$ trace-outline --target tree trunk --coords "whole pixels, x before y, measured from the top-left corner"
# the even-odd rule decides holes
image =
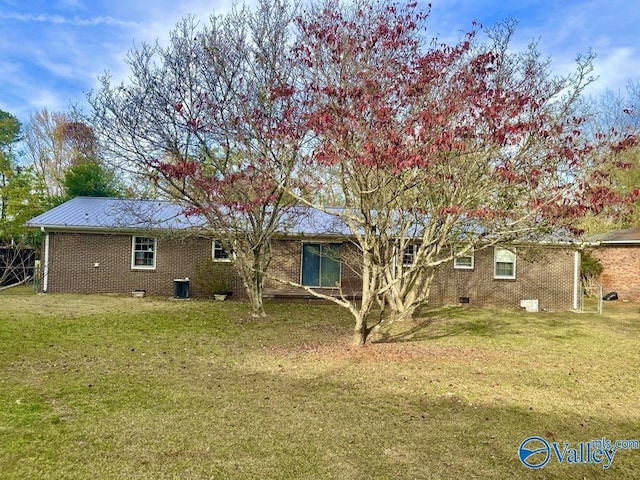
[[[367,325],[366,318],[362,315],[356,315],[356,324],[354,329],[353,346],[361,347],[365,345],[366,340],[368,332],[367,329]]]
[[[270,262],[270,249],[265,249],[265,245],[258,248],[251,242],[242,243],[238,240],[236,249],[237,248],[236,266],[243,281],[251,309],[250,317],[257,318],[262,318],[266,317],[263,304],[263,294],[265,275],[266,270]]]
[[[267,316],[264,310],[263,303],[262,292],[257,292],[251,289],[247,289],[249,300],[251,307],[251,317],[256,318],[263,318]]]
[[[356,304],[352,304],[348,307],[355,319],[355,324],[353,341],[353,345],[361,347],[364,346],[369,332],[367,326],[367,317],[370,311],[375,298],[374,293],[378,281],[375,269],[375,263],[372,258],[370,251],[365,251],[362,257],[362,296],[359,308]]]
[[[418,307],[425,304],[428,299],[434,274],[431,272],[425,274],[421,272],[416,272],[414,277],[408,282],[390,289],[385,296],[385,307],[384,318],[388,323],[411,320]]]
[[[413,319],[413,315],[418,307],[415,304],[407,306],[400,304],[396,303],[394,304],[388,304],[386,310],[384,314],[384,318],[386,322],[391,323],[398,321],[409,321]]]
[[[251,308],[251,316],[254,318],[262,318],[266,317],[263,304],[263,291],[264,277],[261,271],[254,270],[250,283],[248,283],[247,291]]]
[[[386,323],[391,323],[403,320],[411,320],[416,309],[415,298],[415,292],[411,291],[400,285],[397,285],[388,291],[385,295],[385,308],[383,312],[383,317]]]
[[[258,272],[253,272],[249,279],[244,278],[245,288],[251,309],[250,317],[257,318],[261,318],[266,317],[263,304],[263,280],[262,275],[259,275]]]

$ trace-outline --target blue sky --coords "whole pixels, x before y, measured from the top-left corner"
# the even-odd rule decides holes
[[[87,92],[96,87],[98,76],[108,70],[116,79],[125,78],[128,72],[124,61],[127,51],[143,42],[166,41],[169,32],[180,19],[191,12],[205,23],[212,12],[221,13],[230,8],[231,2],[227,0],[0,0],[0,109],[15,115],[25,124],[30,115],[44,108],[54,111],[66,110],[72,102],[84,106]],[[475,20],[487,25],[508,17],[519,21],[512,47],[523,48],[533,39],[539,40],[539,48],[544,55],[551,57],[553,68],[560,73],[566,73],[578,53],[591,49],[597,53],[596,73],[600,78],[587,92],[596,96],[608,89],[623,92],[628,81],[640,81],[640,6],[633,0],[432,0],[432,14],[429,21],[430,30],[444,40],[453,40]]]

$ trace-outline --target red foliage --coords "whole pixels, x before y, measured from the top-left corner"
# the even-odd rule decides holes
[[[420,9],[416,3],[383,3],[376,8],[364,3],[356,3],[358,10],[352,16],[330,1],[315,15],[297,20],[303,37],[295,47],[297,58],[312,71],[303,87],[314,95],[307,105],[306,126],[317,135],[318,142],[309,160],[312,165],[325,166],[341,164],[347,173],[363,168],[385,175],[400,175],[407,172],[417,175],[427,184],[448,186],[463,182],[467,171],[466,159],[482,155],[486,173],[476,181],[488,182],[487,201],[504,198],[504,208],[464,207],[464,202],[449,199],[443,192],[443,205],[431,212],[439,216],[463,214],[467,217],[506,218],[505,211],[558,224],[563,219],[583,216],[587,208],[598,212],[607,204],[622,201],[605,184],[594,177],[584,178],[585,172],[603,161],[595,155],[599,150],[582,133],[583,118],[562,115],[561,90],[535,51],[518,56],[508,53],[509,26],[481,47],[478,42],[482,27],[476,23],[459,43],[449,46],[433,41],[428,49],[422,45],[422,29],[430,11]],[[638,137],[628,137],[612,147],[614,151],[637,145]]]
[[[245,213],[273,204],[276,200],[277,187],[274,183],[272,175],[268,171],[268,166],[265,159],[224,174],[211,175],[207,168],[201,161],[180,158],[163,161],[156,159],[151,166],[163,177],[172,179],[174,186],[179,181],[189,185],[189,190],[199,192],[207,200],[203,202],[195,202],[196,206],[190,209],[188,213],[206,213],[210,210],[225,212]]]
[[[452,47],[442,45],[434,46],[423,54],[416,33],[429,12],[418,11],[415,2],[401,7],[393,3],[372,19],[361,9],[356,17],[364,23],[358,25],[342,17],[339,12],[325,10],[324,16],[300,25],[309,40],[296,50],[303,61],[314,66],[321,50],[327,50],[332,59],[342,62],[347,72],[314,81],[306,87],[317,93],[307,125],[333,145],[344,144],[347,137],[353,138],[361,152],[355,159],[365,165],[390,166],[398,170],[429,166],[441,153],[464,150],[472,142],[505,146],[518,144],[537,124],[535,120],[536,100],[526,85],[500,85],[492,76],[501,60],[499,52],[489,51],[473,55],[472,47],[477,31],[471,31],[461,43]],[[344,159],[344,151],[324,145],[318,151],[318,161],[332,163]]]

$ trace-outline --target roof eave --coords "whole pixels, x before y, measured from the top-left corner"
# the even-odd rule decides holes
[[[599,242],[600,244],[605,245],[640,245],[640,240],[604,240]]]
[[[129,234],[143,232],[164,232],[168,233],[173,232],[179,232],[190,233],[203,231],[197,227],[177,229],[145,227],[98,227],[67,225],[28,225],[32,228],[37,228],[42,231],[57,232],[80,233],[120,234]]]

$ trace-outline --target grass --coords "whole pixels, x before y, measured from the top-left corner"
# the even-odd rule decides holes
[[[640,329],[638,304],[610,303],[602,315],[441,308],[425,310],[422,318],[378,336],[379,341],[358,350],[350,346],[352,323],[348,315],[333,306],[269,304],[267,320],[249,321],[245,304],[96,296],[0,294],[0,477],[4,479],[264,479],[617,478],[636,478],[640,465],[640,450],[618,451],[609,471],[598,465],[570,465],[552,460],[541,470],[529,471],[518,461],[517,450],[523,439],[536,434],[554,442],[573,444],[603,437],[614,440],[640,438],[640,380],[637,348]]]
[[[34,287],[32,283],[30,284],[20,285],[18,286],[0,289],[0,296],[4,296],[11,295],[9,296],[20,295],[34,295]]]

